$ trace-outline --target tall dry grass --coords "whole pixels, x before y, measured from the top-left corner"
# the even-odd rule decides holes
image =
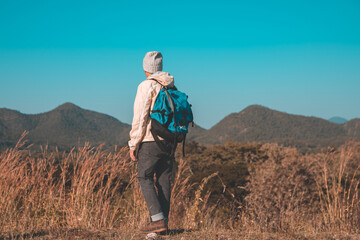
[[[132,185],[135,179],[133,167],[134,163],[128,160],[126,149],[121,149],[113,153],[100,150],[101,146],[94,148],[87,144],[77,150],[73,149],[68,153],[56,151],[49,153],[45,147],[39,155],[26,150],[20,150],[24,143],[21,139],[15,148],[8,149],[0,154],[0,180],[1,184],[0,191],[0,231],[4,232],[19,233],[44,229],[71,228],[81,228],[94,229],[111,228],[119,225],[123,217],[128,216],[123,207],[124,195]]]
[[[46,147],[39,153],[34,153],[24,148],[24,134],[16,146],[0,153],[0,233],[12,236],[31,232],[54,231],[65,229],[84,229],[96,231],[100,230],[117,229],[129,230],[137,228],[148,221],[148,211],[136,178],[136,163],[130,160],[127,148],[116,149],[112,152],[106,150],[102,150],[102,146],[95,148],[87,144],[77,149],[73,149],[69,152],[48,152]],[[195,217],[189,217],[189,209],[205,208],[206,202],[198,203],[193,207],[192,195],[194,184],[189,182],[190,176],[190,168],[181,157],[177,162],[173,182],[171,204],[170,227],[179,228],[193,224]]]
[[[301,155],[296,149],[279,147],[275,144],[266,144],[262,146],[268,157],[266,161],[255,164],[251,167],[247,188],[250,193],[245,197],[246,205],[242,216],[243,224],[248,230],[257,231],[292,232],[320,232],[327,231],[350,232],[360,232],[360,209],[359,192],[360,176],[359,172],[360,164],[360,143],[351,141],[337,150],[330,148],[318,154]]]
[[[261,148],[262,157],[254,161],[243,160],[250,162],[248,181],[246,186],[247,194],[244,199],[228,199],[227,203],[233,201],[233,206],[226,206],[208,201],[214,189],[208,184],[214,180],[222,182],[220,193],[227,191],[221,179],[216,171],[208,175],[199,182],[191,182],[192,171],[189,164],[191,156],[186,159],[178,158],[174,170],[170,217],[170,229],[198,229],[213,231],[220,229],[229,229],[247,232],[280,232],[284,233],[338,231],[359,233],[360,217],[359,187],[360,183],[360,142],[349,142],[338,150],[330,149],[322,153],[305,155],[299,154],[296,149],[280,147],[274,144],[264,144]],[[108,230],[131,231],[148,221],[148,212],[136,178],[136,163],[130,160],[127,148],[117,148],[113,151],[104,150],[101,146],[95,148],[87,144],[70,152],[48,151],[46,147],[39,153],[34,153],[24,147],[24,136],[14,148],[0,152],[0,235],[17,236],[24,233],[70,229],[86,229],[90,231]],[[228,217],[225,222],[224,215]]]
[[[324,226],[329,229],[336,229],[339,231],[346,231],[346,232],[359,230],[360,224],[360,196],[359,192],[360,176],[359,170],[360,168],[360,143],[352,142],[343,147],[337,155],[335,151],[331,150],[319,157],[318,161],[321,167],[320,179],[317,182],[319,193]]]

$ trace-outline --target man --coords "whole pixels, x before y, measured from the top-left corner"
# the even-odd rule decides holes
[[[174,87],[174,78],[168,73],[162,71],[162,56],[160,52],[153,51],[146,54],[143,60],[143,68],[147,79],[139,84],[134,104],[134,113],[130,135],[129,147],[131,160],[138,161],[138,180],[150,214],[151,223],[139,229],[145,233],[166,231],[170,207],[170,195],[171,191],[170,180],[173,162],[173,157],[171,156],[172,144],[163,140],[166,151],[161,150],[155,141],[150,131],[151,125],[150,113],[153,108],[156,98],[162,87]],[[157,192],[154,185],[154,173],[156,176],[156,182]]]

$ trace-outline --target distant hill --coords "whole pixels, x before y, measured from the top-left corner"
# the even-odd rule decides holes
[[[333,117],[328,120],[328,121],[339,124],[343,124],[347,122],[348,121],[344,118],[336,116],[337,117]]]
[[[288,146],[292,146],[300,148],[317,148],[332,145],[338,146],[350,138],[360,139],[360,119],[353,119],[343,124],[334,123],[320,118],[288,114],[257,105],[252,105],[237,113],[230,114],[209,130],[204,129],[197,125],[189,128],[188,141],[194,140],[203,144],[222,144],[229,140],[237,142],[276,142]],[[57,146],[62,149],[68,149],[87,141],[94,145],[105,143],[107,146],[120,145],[125,145],[129,138],[129,133],[131,126],[105,114],[83,109],[71,103],[66,103],[51,111],[39,114],[23,114],[17,111],[4,108],[0,109],[0,147],[3,148],[15,145],[24,130],[30,131],[27,140],[37,146],[42,145]]]
[[[349,121],[344,124],[344,128],[348,137],[359,139],[360,139],[360,119],[358,118],[357,118]]]
[[[23,114],[17,111],[4,108],[0,109],[0,146],[6,147],[14,145],[25,130],[29,131],[27,138],[30,142],[36,145],[43,145],[56,146],[67,149],[87,141],[94,145],[105,143],[108,145],[118,145],[125,144],[129,137],[130,125],[121,122],[113,117],[93,111],[83,109],[71,103],[66,103],[51,111],[39,114]]]
[[[203,128],[196,124],[194,124],[193,128],[191,124],[189,127],[189,133],[187,135],[186,140],[189,141],[193,140],[199,136],[200,136],[206,132],[207,130]]]
[[[277,142],[288,146],[305,147],[322,147],[330,145],[339,145],[345,142],[349,137],[360,138],[360,120],[352,120],[345,124],[336,124],[320,118],[288,114],[257,105],[252,105],[237,113],[230,114],[209,130],[194,138],[197,142],[209,144],[220,144],[224,143],[228,140],[239,142],[251,142],[255,141],[264,142]]]

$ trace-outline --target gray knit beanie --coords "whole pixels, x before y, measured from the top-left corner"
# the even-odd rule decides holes
[[[143,67],[144,71],[151,73],[154,73],[158,71],[162,71],[162,55],[160,52],[154,51],[150,51],[152,52],[147,52],[143,60]]]

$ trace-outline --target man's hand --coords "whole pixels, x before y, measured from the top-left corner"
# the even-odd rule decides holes
[[[131,150],[131,148],[129,151],[131,160],[136,161],[135,152],[135,150]]]

